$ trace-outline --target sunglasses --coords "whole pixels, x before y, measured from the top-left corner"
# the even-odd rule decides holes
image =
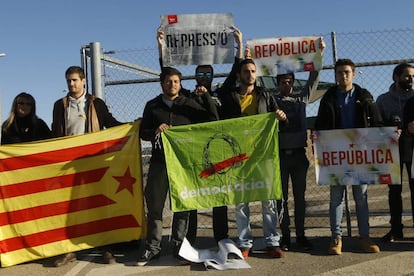
[[[16,104],[21,105],[32,106],[32,103],[28,102],[19,102]]]
[[[210,78],[212,77],[212,73],[210,72],[199,72],[195,75],[199,78]]]

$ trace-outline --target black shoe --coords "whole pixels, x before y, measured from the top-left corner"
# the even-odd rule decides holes
[[[393,242],[397,240],[401,240],[403,239],[403,235],[402,228],[400,231],[396,231],[392,229],[387,233],[387,234],[383,236],[381,240],[384,242]]]
[[[296,243],[298,247],[304,250],[311,250],[313,247],[312,243],[304,236],[300,236],[296,238]]]
[[[151,251],[147,249],[146,249],[138,260],[137,263],[138,266],[144,266],[150,261],[154,259],[156,259],[160,257],[160,252],[156,253]]]
[[[280,248],[284,251],[289,251],[291,244],[291,239],[290,235],[283,235],[281,239],[280,246]]]

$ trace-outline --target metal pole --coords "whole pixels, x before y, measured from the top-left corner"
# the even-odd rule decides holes
[[[88,48],[89,50],[89,46],[82,46],[80,53],[81,53],[81,67],[82,67],[85,74],[86,82],[85,87],[86,91],[89,91],[89,84],[88,77],[89,79],[88,73],[88,69],[87,71],[88,66],[88,62],[87,62],[90,50],[89,52]]]
[[[346,221],[347,227],[348,237],[352,237],[352,233],[351,220],[350,211],[349,202],[348,185],[345,185],[344,193],[345,209]],[[332,50],[333,57],[334,63],[335,64],[337,60],[337,51],[336,34],[335,32],[331,32]]]
[[[336,34],[335,32],[331,32],[332,49],[333,58],[334,64],[337,60],[337,51],[336,38]]]
[[[1,108],[0,110],[0,122],[4,121],[2,119]],[[3,57],[7,55],[4,53],[0,53],[0,57]],[[0,107],[1,105],[1,97],[0,98]],[[0,139],[1,137],[1,131],[0,133]],[[1,96],[1,92],[0,95]]]
[[[101,79],[101,54],[100,43],[98,42],[92,42],[94,43],[90,43],[91,65],[91,71],[92,77],[91,75],[92,89],[92,94],[100,98],[103,98],[102,94]]]

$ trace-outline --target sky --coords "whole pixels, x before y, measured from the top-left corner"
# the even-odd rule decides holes
[[[80,50],[83,45],[88,45],[92,42],[99,42],[107,49],[133,49],[156,48],[155,31],[160,24],[160,16],[171,14],[232,13],[236,27],[242,30],[244,40],[282,36],[298,36],[343,32],[386,30],[413,27],[413,19],[414,1],[410,0],[384,1],[359,0],[337,1],[315,0],[311,1],[305,0],[288,1],[268,0],[245,1],[217,0],[202,1],[194,0],[153,0],[149,1],[129,0],[73,0],[69,1],[57,0],[1,0],[0,5],[0,53],[5,53],[5,57],[0,57],[0,97],[2,122],[8,117],[13,99],[20,92],[28,92],[36,98],[37,115],[51,125],[53,102],[64,96],[67,88],[64,76],[65,69],[72,65],[81,65]]]

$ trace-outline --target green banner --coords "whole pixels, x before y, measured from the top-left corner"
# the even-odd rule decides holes
[[[274,113],[263,114],[219,121],[181,126],[175,126],[162,133],[162,137],[170,185],[171,204],[173,212],[197,209],[209,208],[217,206],[232,205],[243,202],[250,202],[282,198],[278,146],[278,121]]]

